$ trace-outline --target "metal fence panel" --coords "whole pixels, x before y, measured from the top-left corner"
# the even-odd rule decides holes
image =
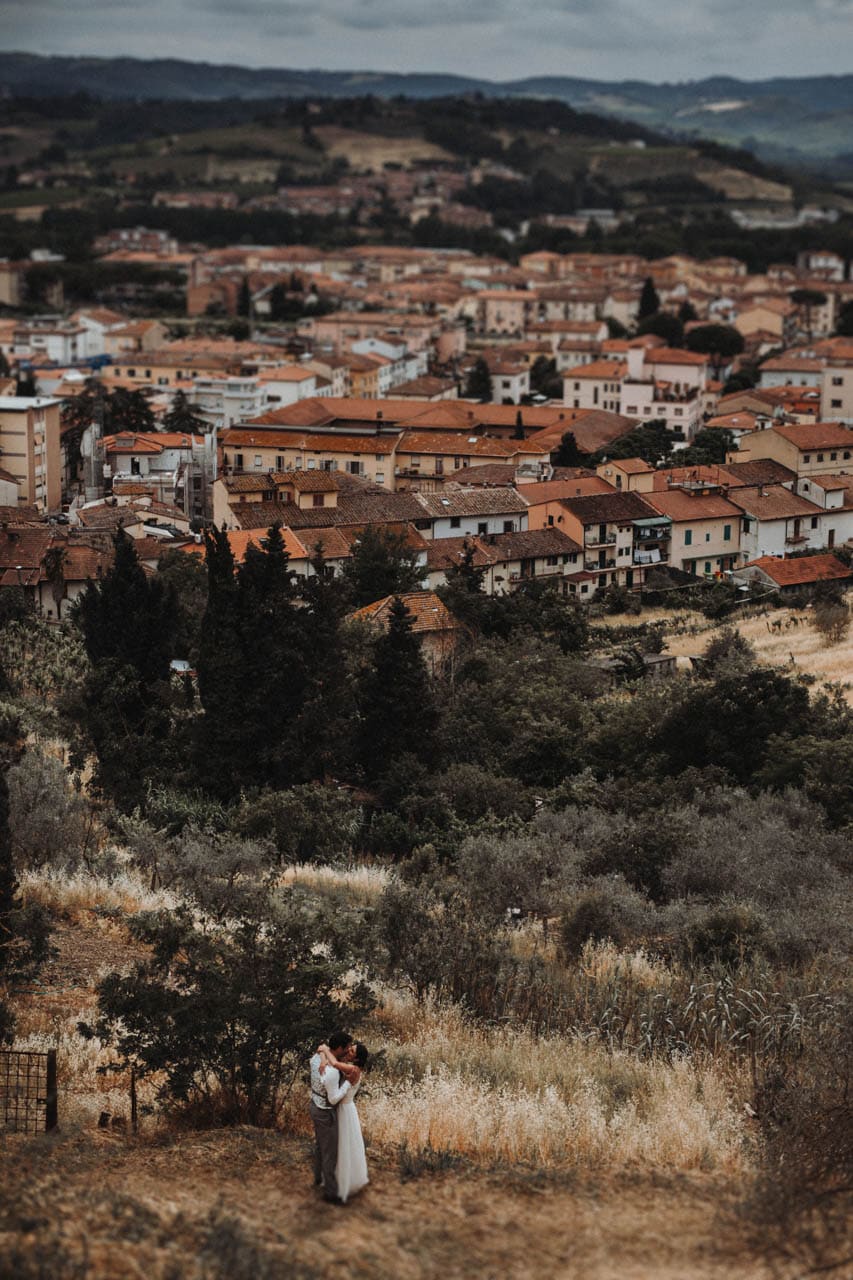
[[[41,1052],[14,1050],[0,1050],[0,1131],[35,1134],[55,1128],[57,1124],[57,1102],[56,1051]]]

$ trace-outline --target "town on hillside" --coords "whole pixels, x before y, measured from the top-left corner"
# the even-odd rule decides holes
[[[184,278],[185,322],[100,305],[35,314],[25,301],[33,260],[0,262],[0,343],[5,381],[0,406],[1,585],[23,590],[46,619],[62,619],[89,579],[110,565],[116,531],[123,530],[150,572],[167,549],[197,554],[205,525],[229,530],[239,551],[276,523],[286,532],[291,570],[309,578],[321,543],[327,567],[339,573],[366,527],[404,532],[430,590],[445,584],[447,569],[472,550],[489,594],[508,594],[540,581],[584,603],[615,586],[631,592],[694,580],[768,581],[781,573],[807,584],[814,569],[804,553],[831,553],[829,573],[843,580],[853,533],[853,288],[844,258],[816,250],[755,275],[738,259],[643,258],[635,254],[532,252],[511,263],[466,251],[369,246],[327,252],[303,245],[216,249],[182,245],[165,232],[139,227],[102,236],[97,260],[166,264]],[[277,317],[284,300],[300,298],[302,317],[285,324]],[[243,325],[240,337],[207,322],[217,313]]]

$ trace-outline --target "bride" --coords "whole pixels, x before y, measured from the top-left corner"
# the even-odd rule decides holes
[[[369,1182],[362,1131],[355,1100],[369,1056],[366,1046],[357,1041],[351,1063],[339,1060],[326,1045],[321,1045],[318,1051],[325,1062],[324,1072],[335,1071],[350,1082],[351,1088],[337,1107],[338,1142],[336,1176],[339,1197],[344,1204],[350,1196],[363,1188]],[[333,1088],[338,1082],[334,1080],[329,1083]]]

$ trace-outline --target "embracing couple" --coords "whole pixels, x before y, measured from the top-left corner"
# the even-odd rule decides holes
[[[311,1116],[313,1121],[316,1141],[314,1174],[316,1186],[322,1186],[324,1199],[333,1204],[346,1204],[348,1197],[367,1185],[368,1177],[364,1145],[355,1099],[369,1055],[366,1047],[341,1030],[330,1036],[327,1044],[322,1044],[310,1060]]]

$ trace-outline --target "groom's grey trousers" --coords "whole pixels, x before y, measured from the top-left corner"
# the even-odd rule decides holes
[[[333,1107],[321,1108],[312,1100],[310,1104],[310,1112],[314,1126],[316,1140],[314,1162],[315,1181],[322,1181],[325,1194],[332,1197],[337,1197],[338,1193],[336,1174],[338,1143],[338,1124],[337,1109]]]

